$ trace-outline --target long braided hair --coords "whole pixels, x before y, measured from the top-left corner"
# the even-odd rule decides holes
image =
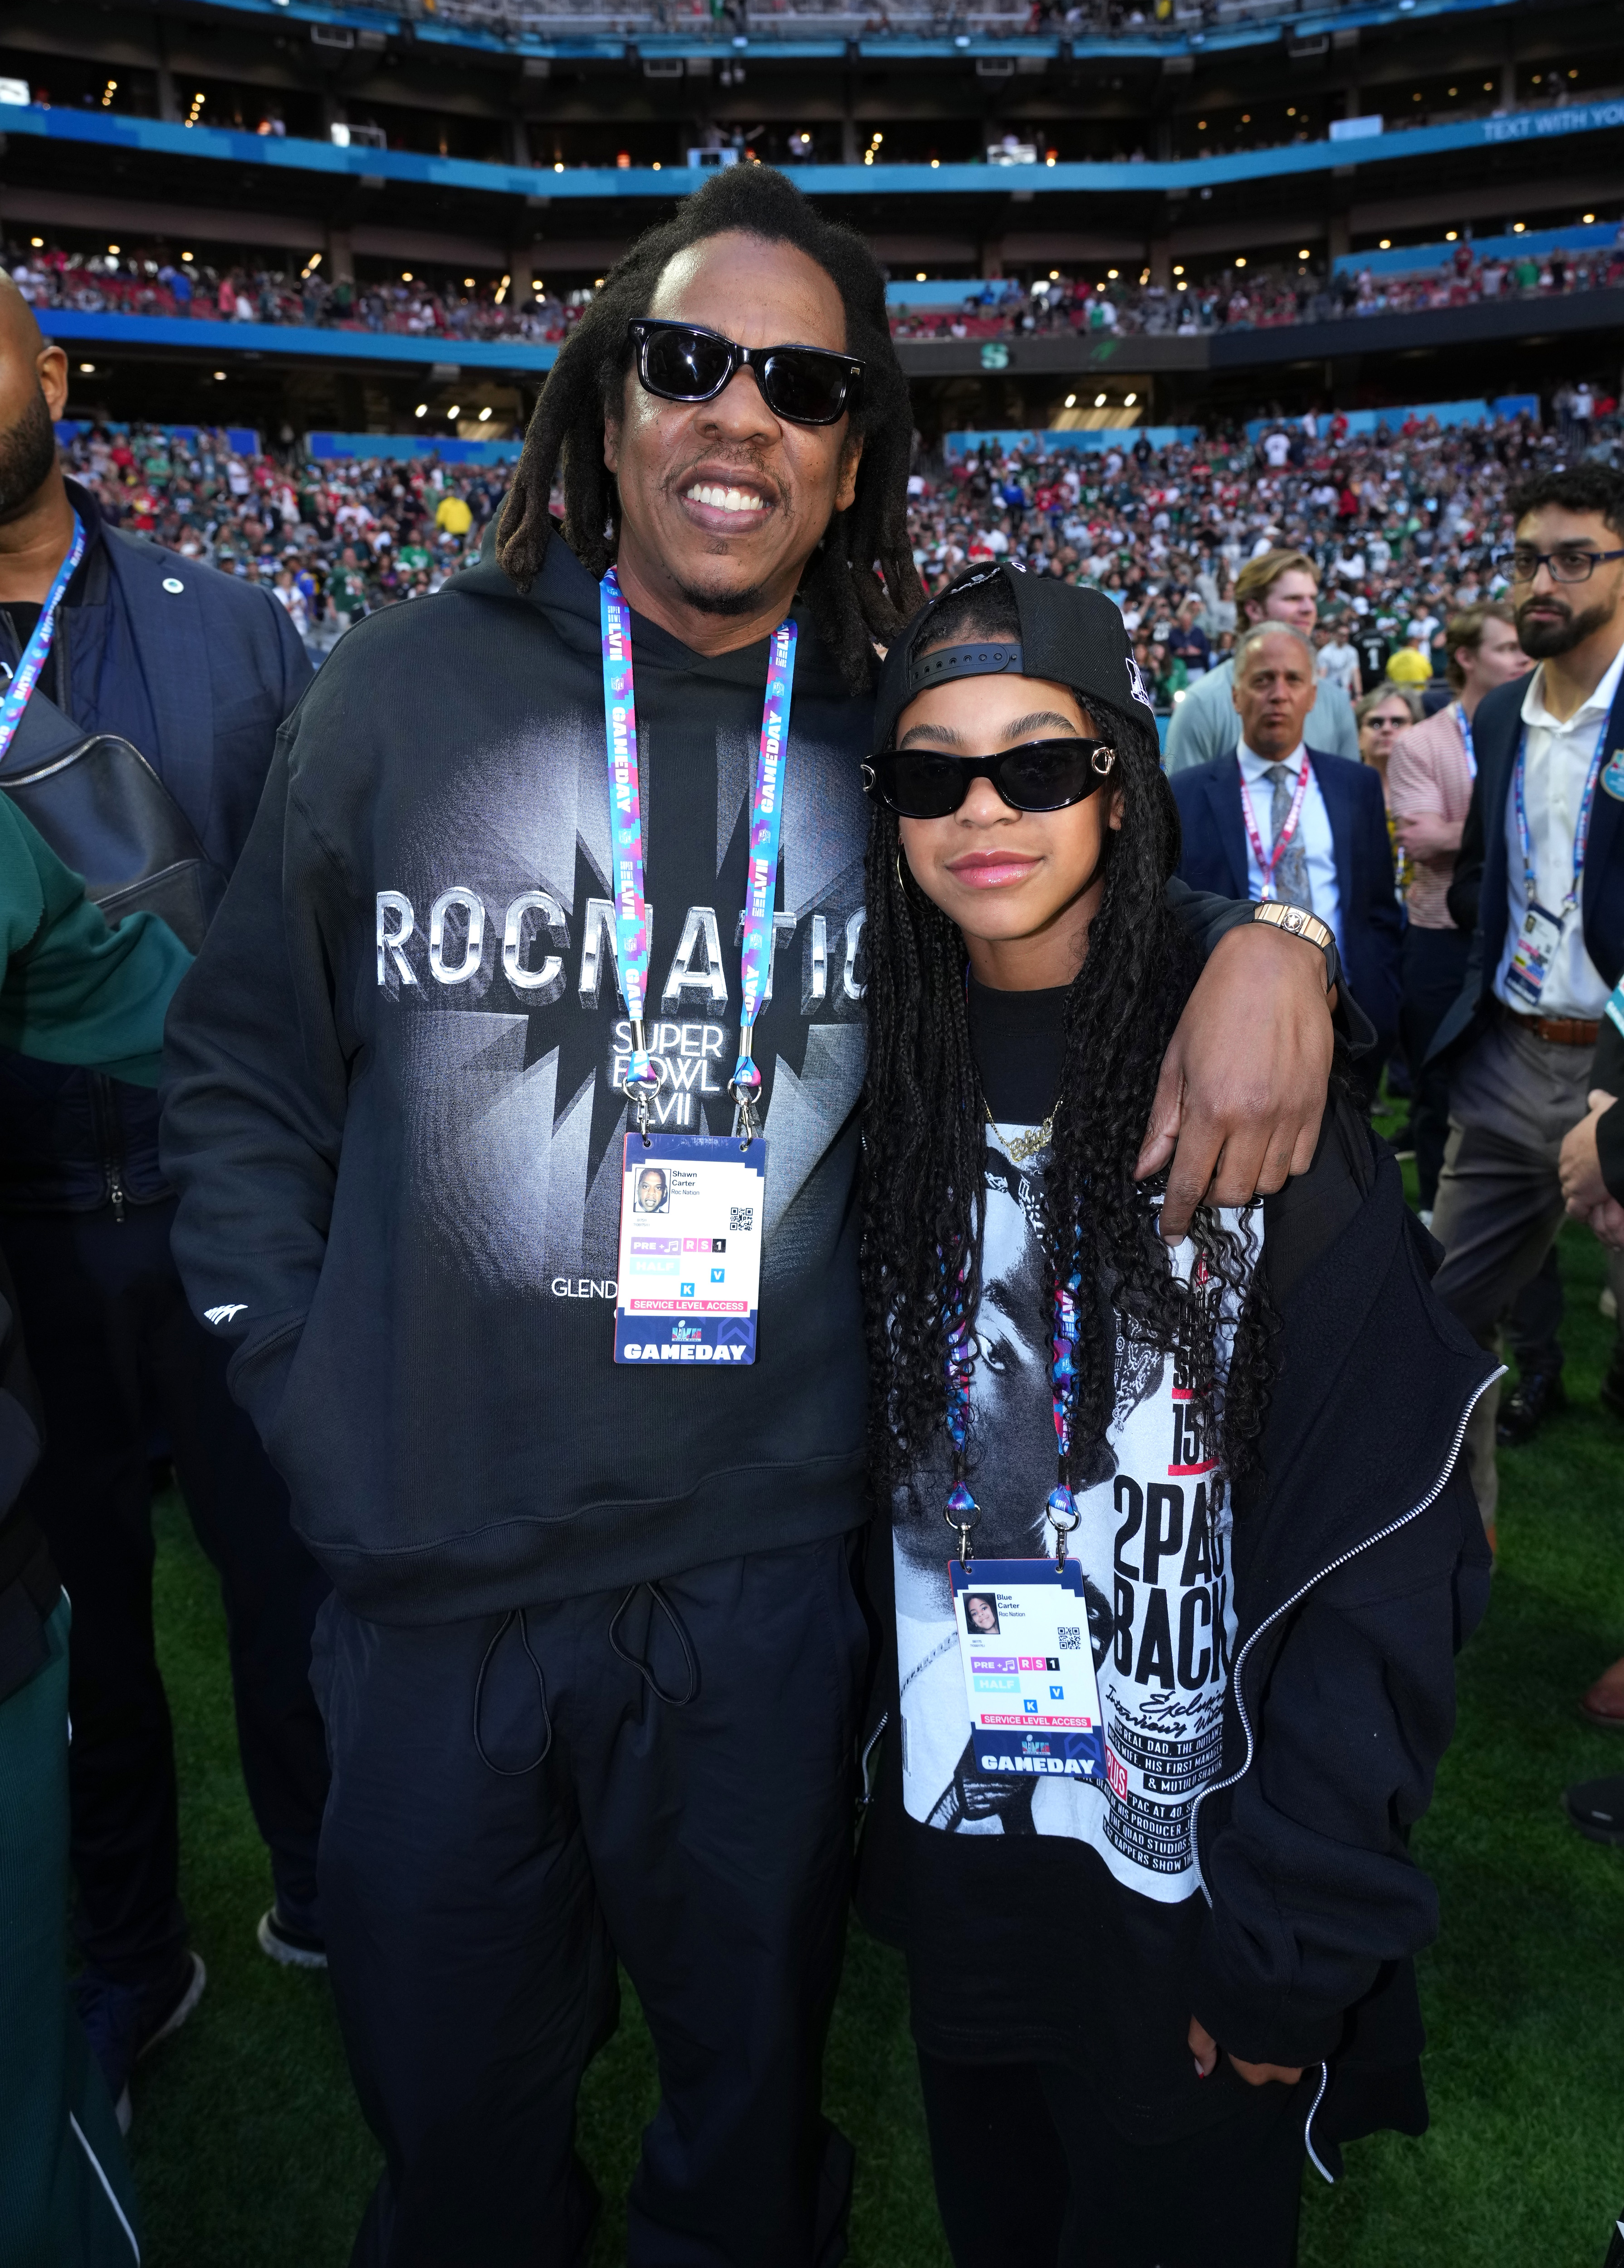
[[[1106,1435],[1115,1408],[1119,1338],[1174,1356],[1198,1393],[1210,1389],[1219,1405],[1225,1464],[1235,1480],[1255,1472],[1274,1368],[1275,1320],[1250,1232],[1231,1233],[1213,1209],[1198,1209],[1191,1233],[1199,1256],[1188,1285],[1172,1274],[1150,1197],[1160,1183],[1133,1179],[1164,1051],[1199,971],[1199,958],[1168,908],[1164,888],[1179,857],[1178,818],[1151,727],[1132,711],[1089,698],[1095,731],[1115,745],[1123,825],[1106,834],[1105,883],[1082,967],[1066,999],[1059,1108],[1043,1182],[1046,1265],[1038,1336],[1049,1338],[1057,1259],[1081,1268],[1067,1486],[1089,1488],[1112,1470]],[[862,1272],[871,1380],[869,1469],[878,1501],[943,1460],[949,1339],[956,1311],[973,1319],[981,1294],[985,1111],[967,1020],[965,949],[956,925],[903,873],[897,819],[875,800],[871,812],[867,865],[868,1097],[864,1125]],[[996,581],[948,598],[926,635],[927,646],[1019,637],[1012,599]],[[1218,1306],[1238,1297],[1244,1303],[1226,1380],[1219,1383]]]
[[[836,515],[803,575],[801,591],[818,631],[853,692],[872,681],[874,643],[888,644],[923,599],[906,525],[906,489],[913,430],[908,388],[890,337],[882,273],[860,236],[821,217],[785,175],[768,166],[742,166],[720,171],[682,203],[673,219],[645,232],[612,271],[560,351],[530,423],[498,529],[498,562],[521,590],[534,580],[555,527],[549,511],[556,475],[562,461],[565,541],[596,579],[615,556],[620,512],[616,483],[603,462],[605,416],[618,416],[632,353],[627,322],[647,313],[663,271],[676,254],[713,236],[735,231],[798,248],[825,271],[838,289],[845,312],[845,349],[866,364],[860,398],[850,418],[850,436],[863,444],[853,504]]]

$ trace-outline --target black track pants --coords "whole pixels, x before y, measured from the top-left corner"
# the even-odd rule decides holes
[[[76,1933],[87,1962],[118,1983],[139,1986],[171,1968],[187,1934],[179,1897],[175,1773],[169,1713],[153,1642],[151,1461],[156,1438],[166,1440],[199,1541],[218,1571],[226,1614],[240,1752],[250,1803],[269,1852],[278,1903],[296,1926],[319,1932],[314,1859],[328,1778],[321,1726],[309,1683],[311,1629],[328,1585],[291,1527],[286,1491],[225,1382],[230,1350],[191,1315],[169,1249],[173,1202],[80,1214],[0,1215],[0,1232],[46,1416],[46,1451],[20,1499],[40,1520],[72,1604],[70,1663],[72,1862],[79,1892]]]
[[[1317,2066],[1296,2086],[1248,2087],[1222,2062],[1207,2084],[1222,2091],[1229,2113],[1194,2133],[1157,2143],[1127,2143],[1113,2132],[1088,2083],[1057,2066],[964,2065],[919,2056],[938,2203],[956,2268],[1295,2268],[1303,2153],[1303,2124],[1320,2081]]]
[[[850,1543],[838,1539],[708,1566],[661,1582],[434,1628],[382,1627],[332,1602],[318,1624],[314,1680],[328,1727],[334,1784],[321,1837],[320,1877],[333,1984],[356,2087],[388,2161],[353,2257],[372,2268],[572,2268],[585,2257],[597,2200],[574,2151],[575,2099],[582,2073],[616,2021],[616,1957],[633,1981],[658,2049],[662,2093],[631,2191],[627,2258],[632,2268],[824,2268],[841,2258],[850,2156],[820,2117],[820,2066],[843,1947],[850,1876],[855,1735],[868,1638],[852,1587]]]

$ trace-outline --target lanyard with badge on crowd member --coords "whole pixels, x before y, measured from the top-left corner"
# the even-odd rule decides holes
[[[1519,745],[1513,776],[1513,803],[1524,876],[1524,912],[1523,923],[1505,977],[1506,990],[1530,1010],[1537,1010],[1566,921],[1578,902],[1592,806],[1602,762],[1606,733],[1598,733],[1579,808],[1573,850],[1571,881],[1560,909],[1554,912],[1539,904],[1525,801],[1526,727]]]
[[[1081,1519],[1067,1478],[1081,1272],[1074,1268],[1068,1284],[1057,1278],[1050,1368],[1059,1475],[1044,1511],[1057,1540],[1054,1557],[972,1561],[971,1538],[979,1509],[967,1484],[975,1323],[960,1301],[949,1324],[947,1369],[948,1426],[952,1443],[954,1483],[943,1517],[958,1537],[958,1555],[949,1569],[975,1756],[982,1772],[999,1777],[1055,1776],[1104,1780],[1106,1769],[1104,1737],[1081,1563],[1067,1558],[1067,1538]]]
[[[1462,740],[1470,777],[1474,783],[1477,776],[1474,742],[1471,721],[1462,703],[1458,701],[1454,704],[1454,712]]]
[[[4,761],[49,653],[54,637],[56,616],[63,597],[85,554],[87,537],[77,510],[73,514],[73,536],[66,556],[59,566],[32,632],[0,703],[0,762]]]
[[[622,1362],[749,1363],[755,1357],[767,1147],[757,1116],[762,1079],[752,1057],[753,1030],[768,984],[797,631],[787,618],[772,634],[750,821],[742,944],[740,1047],[730,1085],[736,1106],[735,1131],[725,1137],[654,1132],[650,1116],[664,1072],[648,1046],[645,1022],[651,936],[644,883],[639,769],[631,636],[631,612],[611,566],[601,583],[601,622],[616,961],[631,1037],[624,1087],[638,1123],[624,1138],[622,1205],[614,1359]]]
[[[1282,856],[1295,836],[1310,775],[1310,761],[1306,749],[1288,814],[1269,854],[1266,858],[1247,784],[1243,771],[1241,781],[1243,814],[1252,854],[1262,878],[1260,895],[1265,902],[1275,897],[1274,875]]]

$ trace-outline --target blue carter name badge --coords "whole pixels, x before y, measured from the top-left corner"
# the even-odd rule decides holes
[[[1053,1559],[975,1560],[969,1576],[957,1559],[949,1566],[974,1750],[982,1773],[1009,1777],[1063,1776],[1105,1782],[1105,1747],[1081,1563],[1068,1559],[1058,1567]]]
[[[1605,791],[1616,799],[1624,801],[1624,747],[1613,751],[1602,774],[1601,784]]]

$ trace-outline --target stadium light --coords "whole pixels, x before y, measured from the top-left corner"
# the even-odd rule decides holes
[[[414,280],[412,271],[402,271],[402,281],[410,284]]]
[[[78,366],[80,373],[89,375],[94,373],[95,365],[89,362],[82,362]]]
[[[35,236],[31,238],[30,241],[32,248],[43,248],[44,239],[41,237]]]
[[[217,382],[225,382],[226,378],[225,371],[217,370],[212,374],[213,379]]]
[[[1051,270],[1049,276],[1050,282],[1058,282],[1059,279],[1059,271],[1056,270]]]
[[[1595,215],[1591,213],[1586,213],[1582,217],[1583,225],[1589,225],[1595,224]]]
[[[1129,391],[1124,397],[1124,406],[1130,409],[1135,405],[1137,399],[1136,392]]]
[[[460,416],[460,405],[451,405],[447,410],[445,414],[448,419],[454,420]]]
[[[1521,233],[1525,232],[1525,224],[1519,221],[1512,225],[1512,232]]]
[[[1066,397],[1064,407],[1068,409],[1074,408],[1076,403],[1076,396],[1074,392]]]
[[[1105,406],[1107,400],[1107,395],[1103,392],[1096,395],[1094,407],[1097,409]]]
[[[427,403],[421,403],[417,406],[413,415],[419,419],[427,415],[428,407]]]
[[[107,250],[109,256],[118,256],[122,248],[116,244],[108,244]]]
[[[1298,254],[1300,261],[1306,261],[1310,258],[1309,248],[1303,248]]]
[[[1184,275],[1185,271],[1182,264],[1174,264],[1171,273],[1177,277]]]
[[[1458,240],[1458,232],[1451,230],[1445,232],[1445,241],[1452,243]]]
[[[475,289],[476,279],[470,276],[464,277],[464,289]]]
[[[1108,280],[1118,280],[1119,272],[1117,269],[1113,268],[1107,271]]]
[[[1177,291],[1181,292],[1185,291],[1188,288],[1187,281],[1182,280],[1177,284],[1176,287]]]
[[[557,160],[554,165],[554,170],[556,173],[562,173],[565,170],[563,160]]]
[[[940,160],[933,158],[930,161],[932,170],[939,169],[940,164]]]
[[[926,271],[917,271],[915,279],[916,283],[925,283],[927,279]]]
[[[1237,269],[1244,269],[1248,263],[1244,255],[1235,257],[1234,265]]]
[[[479,422],[489,422],[493,415],[490,405],[483,406],[478,414]]]
[[[653,161],[652,170],[657,171],[661,170],[661,162],[658,160]]]
[[[1378,249],[1384,250],[1391,248],[1391,239],[1383,239],[1378,241]]]

